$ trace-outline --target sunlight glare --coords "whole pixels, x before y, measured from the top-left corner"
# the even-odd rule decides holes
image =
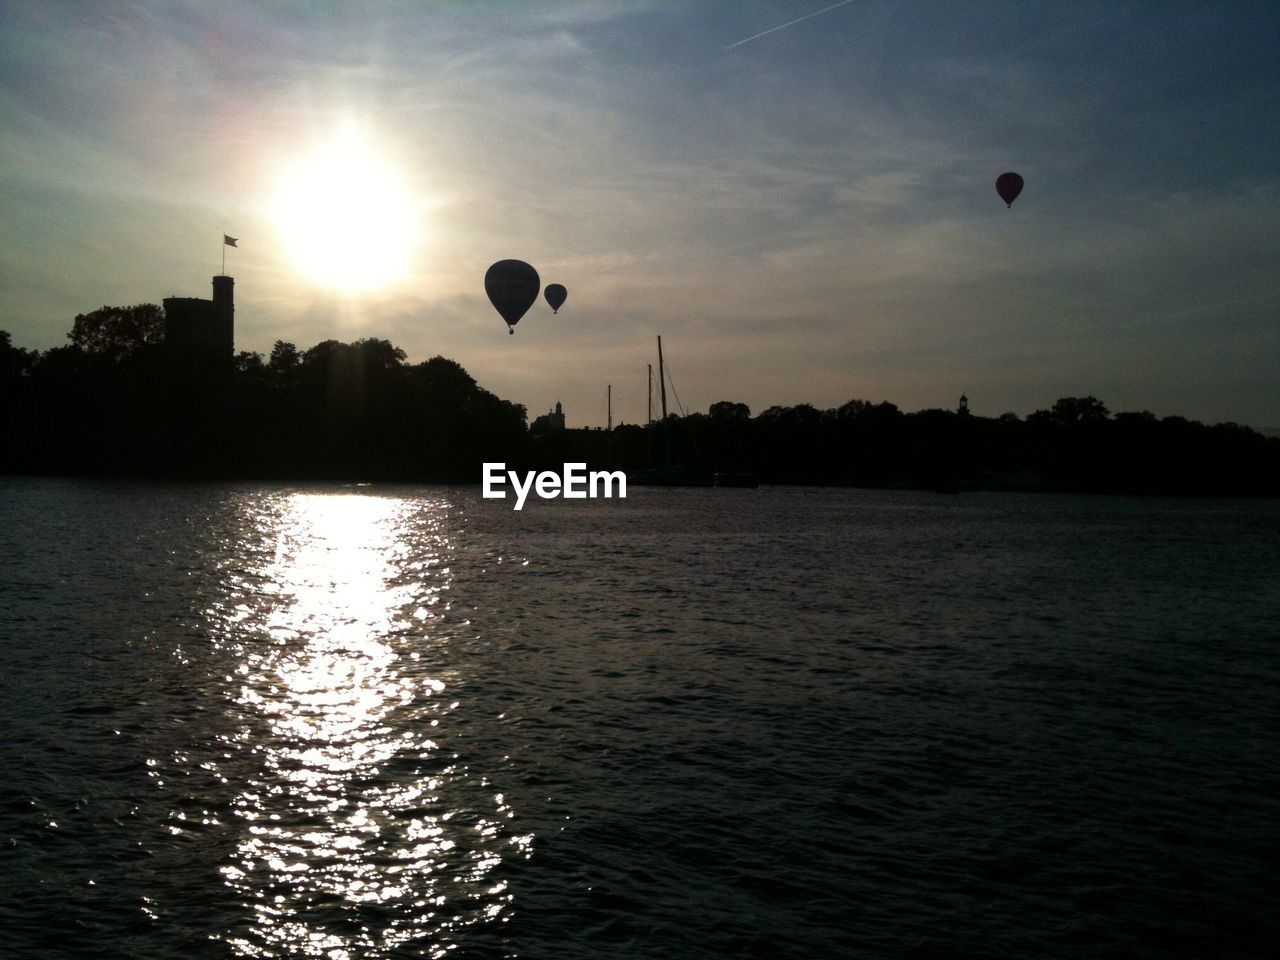
[[[287,165],[279,177],[271,210],[273,220],[295,268],[312,282],[351,293],[373,291],[406,277],[419,241],[420,206],[403,178],[372,139],[350,123],[329,140]]]

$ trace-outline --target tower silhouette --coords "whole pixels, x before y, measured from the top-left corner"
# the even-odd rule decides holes
[[[186,364],[208,364],[218,368],[230,368],[234,350],[234,278],[220,275],[212,278],[213,299],[209,300],[183,297],[170,297],[163,300],[165,315],[165,342],[174,361]]]

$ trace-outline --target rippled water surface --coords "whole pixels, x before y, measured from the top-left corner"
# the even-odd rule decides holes
[[[800,489],[714,490],[632,489],[627,501],[530,502],[523,511],[450,488],[196,486],[5,479],[0,496],[0,955],[17,957],[662,958],[1269,956],[1280,936],[1275,883],[1280,854],[1280,503]]]

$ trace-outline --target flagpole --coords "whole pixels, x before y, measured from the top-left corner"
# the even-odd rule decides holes
[[[227,246],[236,246],[237,238],[232,238],[228,235],[224,233],[222,249],[222,275],[226,276],[225,265],[225,252]]]

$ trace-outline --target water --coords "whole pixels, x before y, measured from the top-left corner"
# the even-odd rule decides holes
[[[1280,503],[787,489],[719,490],[632,489],[626,501],[531,502],[522,512],[449,488],[201,486],[3,479],[0,491],[0,955],[17,957],[654,958],[1269,956],[1280,927],[1273,901],[1280,835]]]

